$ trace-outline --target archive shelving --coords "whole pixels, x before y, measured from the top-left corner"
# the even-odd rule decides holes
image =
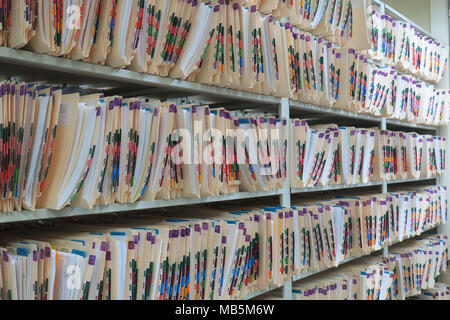
[[[0,78],[14,78],[19,81],[42,81],[67,86],[79,86],[84,93],[103,91],[107,94],[154,97],[163,99],[185,97],[194,97],[209,104],[219,104],[242,110],[252,109],[264,112],[275,113],[284,118],[305,117],[315,117],[324,120],[329,119],[342,122],[350,121],[354,124],[368,124],[384,129],[424,132],[428,134],[437,134],[437,127],[383,118],[367,114],[359,114],[343,110],[294,101],[289,99],[218,87],[153,75],[140,73],[124,69],[119,69],[35,53],[23,50],[0,47]],[[302,188],[290,188],[288,171],[286,185],[282,190],[264,191],[252,193],[248,192],[195,199],[158,200],[150,202],[141,201],[134,204],[115,204],[87,210],[69,207],[59,211],[43,209],[34,211],[24,211],[0,214],[0,225],[19,222],[34,221],[63,218],[70,218],[156,209],[171,207],[270,197],[279,197],[280,206],[289,207],[291,203],[291,196],[297,194],[312,194],[320,192],[367,188],[379,188],[380,192],[386,193],[389,185],[402,184],[437,184],[437,178],[425,178],[378,182],[364,184]],[[303,274],[286,281],[282,289],[284,298],[288,299],[292,298],[292,282],[308,277],[321,271]],[[259,290],[250,294],[247,299],[254,298],[267,292]],[[389,10],[389,7],[376,0],[383,10]],[[354,257],[344,262],[348,262],[360,257]],[[387,255],[387,246],[382,252]],[[277,288],[271,287],[269,291]]]

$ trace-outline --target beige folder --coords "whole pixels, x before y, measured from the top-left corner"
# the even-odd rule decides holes
[[[122,68],[130,64],[136,53],[135,47],[133,49],[133,44],[136,34],[139,30],[137,29],[138,1],[119,1],[117,5],[113,33],[113,40],[110,52],[106,60],[106,65],[117,68]]]
[[[58,128],[55,141],[55,150],[52,161],[49,168],[47,180],[43,193],[37,204],[38,208],[56,208],[58,195],[61,189],[66,170],[68,170],[69,162],[73,147],[73,143],[77,122],[77,114],[79,102],[79,94],[71,94],[61,96],[61,106],[60,117],[58,123]]]

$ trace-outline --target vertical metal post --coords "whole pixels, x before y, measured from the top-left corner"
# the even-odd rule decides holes
[[[385,194],[388,192],[387,181],[383,181],[381,187],[381,191],[384,195]],[[387,130],[387,125],[386,118],[383,118],[381,121],[380,125],[380,129],[383,130]]]
[[[280,200],[280,204],[282,207],[289,208],[291,205],[290,179],[290,167],[289,162],[290,156],[290,152],[289,148],[290,144],[290,103],[288,98],[282,98],[281,103],[279,107],[279,117],[286,119],[287,123],[286,127],[287,149],[287,156],[286,154],[287,160],[287,175],[286,182],[281,195]]]
[[[289,162],[290,158],[290,152],[289,148],[290,144],[290,102],[288,98],[282,98],[279,108],[279,116],[287,121],[286,129],[287,147],[288,145],[286,158],[287,164],[287,173],[286,182],[281,194],[280,201],[281,206],[287,208],[291,207],[291,201],[290,178],[290,166]],[[282,290],[282,295],[285,300],[292,300],[292,278],[285,280]]]
[[[282,289],[283,299],[288,300],[292,300],[292,279],[291,277],[290,281],[285,281],[283,286]]]
[[[381,188],[382,190],[380,191],[384,194],[387,194],[388,190],[388,188],[387,181],[383,181]],[[381,121],[380,125],[380,129],[383,130],[387,130],[387,125],[386,118],[383,118]],[[388,246],[384,246],[382,250],[382,255],[387,258],[389,253],[389,249]],[[384,3],[382,6],[382,10],[384,11]]]

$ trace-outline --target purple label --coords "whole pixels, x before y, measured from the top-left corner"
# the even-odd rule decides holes
[[[34,262],[38,261],[38,252],[37,251],[33,251],[33,260]]]
[[[208,228],[208,223],[203,223],[202,227],[204,227],[202,229],[206,231],[210,228]]]
[[[111,261],[111,253],[112,252],[108,251],[106,253],[106,259],[107,261]]]
[[[199,224],[195,224],[194,229],[195,232],[201,232],[201,228]]]
[[[51,248],[50,247],[46,247],[45,250],[45,254],[47,258],[51,256]]]
[[[97,256],[91,255],[90,255],[88,264],[91,265],[95,265],[96,257]]]
[[[218,233],[220,233],[220,226],[216,226],[215,228],[215,232]]]

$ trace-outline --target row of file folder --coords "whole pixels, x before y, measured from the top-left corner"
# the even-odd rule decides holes
[[[271,14],[279,19],[287,19],[291,24],[300,29],[312,32],[314,34],[325,38],[341,46],[346,47],[354,45],[358,45],[360,49],[367,47],[369,43],[368,33],[363,31],[368,29],[368,23],[366,13],[368,8],[371,4],[371,0],[334,0],[326,1],[322,0],[302,1],[269,0],[257,1],[251,1],[243,0],[239,1],[245,5],[256,4],[258,11],[267,14]]]
[[[369,19],[369,24],[371,48],[367,51],[367,55],[374,60],[381,62],[387,65],[391,65],[403,71],[416,76],[423,80],[435,83],[439,83],[443,78],[447,67],[449,50],[448,47],[426,36],[420,34],[412,24],[396,20],[389,16],[380,14],[377,10],[373,10]]]
[[[303,188],[332,185],[348,185],[389,180],[403,180],[408,178],[431,177],[443,175],[446,169],[446,139],[441,137],[383,130],[377,128],[367,129],[351,127],[340,127],[334,124],[315,125],[309,126],[307,121],[296,119],[291,121],[290,134],[290,183],[292,188]]]
[[[383,257],[379,255],[363,258],[334,270],[311,277],[293,285],[293,295],[295,300],[403,300],[426,293],[430,290],[434,291],[436,277],[440,274],[447,271],[448,255],[448,239],[446,235],[433,235],[411,240],[393,247],[388,257]]]
[[[295,205],[291,208],[251,206],[247,207],[225,206],[222,210],[207,208],[178,208],[151,215],[130,215],[126,217],[102,217],[101,223],[92,221],[64,222],[46,225],[24,224],[0,235],[1,271],[0,296],[6,300],[180,300],[241,299],[257,289],[267,290],[272,285],[281,286],[286,279],[294,274],[335,266],[355,253],[359,233],[370,241],[373,234],[374,244],[370,244],[364,249],[378,249],[379,237],[394,240],[394,233],[381,233],[385,226],[391,224],[390,217],[402,219],[401,210],[405,209],[408,215],[412,214],[415,204],[411,202],[411,209],[393,205],[388,208],[383,200],[392,195],[339,198]],[[422,206],[416,216],[422,216],[435,210],[444,200],[424,190],[415,193],[418,203]]]
[[[223,108],[214,109],[207,106],[186,105],[178,106],[172,103],[133,98],[105,97],[101,94],[82,96],[57,87],[37,86],[6,81],[1,84],[3,141],[4,146],[2,172],[2,212],[25,209],[46,208],[58,210],[69,205],[89,209],[96,205],[150,201],[157,199],[196,198],[241,192],[277,190],[283,188],[287,177],[287,165],[291,166],[291,187],[307,187],[364,183],[375,181],[438,176],[443,174],[446,168],[446,155],[445,138],[373,129],[361,129],[331,125],[308,126],[307,121],[280,119],[269,116],[231,114]],[[287,145],[288,124],[290,125],[291,145]],[[288,164],[287,147],[292,151]]]
[[[406,192],[387,194],[338,197],[334,200],[298,205],[293,205],[296,214],[309,216],[309,221],[303,223],[299,217],[300,238],[295,250],[299,251],[300,264],[294,270],[294,274],[300,274],[307,271],[316,271],[331,267],[336,266],[351,257],[369,254],[395,242],[420,234],[427,229],[447,221],[446,210],[448,204],[443,186],[420,191]]]
[[[432,85],[420,81],[414,77],[400,73],[393,67],[380,67],[370,62],[368,58],[352,49],[340,49],[340,57],[337,68],[341,74],[339,92],[333,107],[359,113],[363,113],[390,118],[431,125],[441,125],[449,123],[449,107],[448,90],[437,89]]]
[[[114,97],[105,97],[101,94],[81,96],[76,90],[44,86],[37,86],[6,81],[0,84],[1,94],[2,163],[1,172],[2,212],[9,212],[14,210],[44,208],[59,210],[69,205],[89,209],[96,205],[107,205],[115,202],[128,203],[158,199],[197,198],[245,191],[249,192],[277,190],[283,187],[286,180],[287,120],[263,115],[233,115],[222,108],[213,109],[207,106],[181,105],[154,100]]]
[[[443,283],[435,283],[435,285],[433,288],[429,288],[425,290],[422,290],[422,294],[416,299],[421,300],[450,300],[450,288],[447,284]]]
[[[412,111],[407,120],[435,124],[448,121],[448,101],[432,87],[416,83],[405,84],[401,81],[402,77],[383,70],[370,63],[366,57],[358,53],[366,46],[357,43],[348,46],[353,49],[337,48],[332,42],[328,29],[339,30],[338,34],[346,33],[340,27],[352,28],[351,23],[358,27],[357,35],[364,35],[368,29],[362,26],[366,1],[323,1],[296,2],[282,1],[266,1],[255,4],[251,2],[215,1],[208,3],[186,0],[135,0],[131,1],[95,0],[85,2],[80,0],[69,3],[62,1],[35,1],[19,0],[6,5],[4,11],[3,44],[15,48],[24,48],[40,53],[58,56],[142,72],[281,97],[287,97],[304,102],[381,115],[388,109],[390,104],[394,105],[395,117],[403,119]],[[290,12],[299,18],[282,24],[274,19],[274,15],[262,15],[257,10],[258,5],[263,12],[275,12],[281,17]],[[442,53],[440,62],[432,62],[442,75],[446,68],[445,58]],[[316,35],[293,28],[296,21],[307,30],[312,29],[323,30]],[[337,23],[333,28],[326,21]],[[430,106],[429,97],[436,106]],[[404,84],[397,86],[397,79]],[[405,89],[408,97],[402,97]]]

